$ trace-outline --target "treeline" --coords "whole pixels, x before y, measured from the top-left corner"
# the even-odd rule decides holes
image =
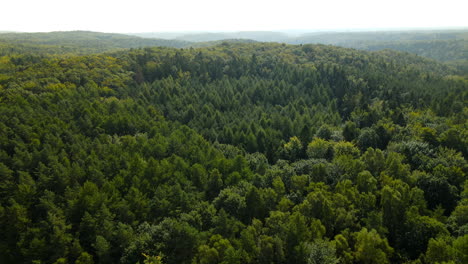
[[[375,50],[391,49],[410,53],[444,62],[455,61],[468,60],[468,51],[466,47],[468,43],[468,40],[444,40],[422,41],[391,42],[378,43],[374,42],[364,43],[359,47],[359,43],[355,46],[361,49],[374,51]]]
[[[467,56],[468,34],[466,30],[453,30],[435,31],[398,31],[357,32],[345,32],[315,33],[305,34],[285,42],[292,44],[301,44],[314,43],[326,44],[371,51],[375,51],[389,49],[410,53],[444,62],[464,60],[466,65]]]
[[[92,54],[113,51],[124,49],[154,46],[171,47],[180,48],[188,46],[191,42],[179,40],[172,40],[143,38],[122,34],[93,32],[85,31],[66,31],[62,32],[39,33],[0,33],[0,55],[9,55],[21,53],[46,54],[57,54],[61,55],[70,54],[79,55]]]
[[[207,33],[179,33],[175,32],[169,33],[143,33],[135,35],[147,38],[160,38],[173,39],[192,42],[189,46],[199,46],[199,43],[221,41],[231,39],[236,39],[251,40],[263,42],[273,42],[293,44],[321,44],[338,46],[358,49],[370,51],[377,51],[386,49],[390,49],[410,53],[444,62],[457,62],[457,65],[464,65],[463,73],[467,73],[466,69],[468,57],[468,32],[466,29],[452,30],[413,30],[391,31],[335,32],[312,32],[300,34],[296,36],[291,36],[285,33],[279,32],[264,31],[254,32],[229,32]]]
[[[72,56],[18,54],[0,57],[0,263],[387,263],[466,263],[468,259],[468,166],[466,162],[468,143],[466,95],[468,83],[444,65],[412,55],[390,51],[372,53],[320,45],[242,44],[223,43],[214,47],[195,49],[149,48],[118,52],[104,55]]]

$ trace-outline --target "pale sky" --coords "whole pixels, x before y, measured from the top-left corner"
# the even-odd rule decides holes
[[[123,33],[139,32],[182,31],[239,31],[305,29],[315,30],[387,28],[421,28],[468,27],[468,0],[462,0],[339,0],[281,0],[234,0],[228,1],[216,0],[68,0],[1,0],[0,30],[22,31],[27,32],[50,31],[83,30]]]

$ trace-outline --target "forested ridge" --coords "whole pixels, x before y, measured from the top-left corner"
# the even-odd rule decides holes
[[[449,62],[455,66],[459,67],[463,67],[466,73],[467,67],[466,62],[468,59],[468,31],[465,29],[454,29],[450,30],[409,30],[375,31],[337,32],[312,32],[300,33],[290,32],[288,34],[281,32],[262,31],[258,32],[253,31],[206,33],[190,33],[192,34],[178,32],[166,33],[143,33],[134,35],[147,38],[157,38],[172,39],[191,42],[188,46],[197,46],[196,42],[201,42],[230,39],[250,39],[263,42],[279,42],[291,44],[322,44],[340,46],[371,51],[375,51],[389,49],[412,53],[421,56],[437,60],[443,62]]]
[[[58,32],[38,33],[0,33],[0,55],[5,55],[15,53],[23,54],[28,53],[52,55],[52,54],[65,55],[69,54],[74,55],[83,55],[90,54],[113,51],[131,48],[138,48],[150,46],[157,46],[174,47],[179,48],[189,46],[191,42],[179,40],[153,39],[143,38],[122,34],[85,31],[56,31]]]
[[[387,31],[365,32],[344,32],[314,33],[304,34],[287,42],[291,44],[320,43],[323,44],[329,44],[372,51],[387,49],[391,49],[415,54],[444,62],[453,61],[464,61],[468,60],[468,33],[466,29],[464,30],[448,30],[440,31],[436,30],[418,31]]]
[[[433,60],[391,50],[369,52],[323,45],[292,45],[269,43],[241,43],[225,42],[212,47],[180,49],[159,47],[126,50],[90,55],[56,52],[61,47],[52,45],[39,54],[33,52],[37,44],[29,44],[19,49],[4,41],[0,64],[0,263],[335,263],[468,263],[468,181],[467,78],[451,67]]]

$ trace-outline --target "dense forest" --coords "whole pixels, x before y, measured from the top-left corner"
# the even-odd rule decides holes
[[[214,46],[225,42],[236,43],[275,42],[300,45],[305,44],[318,44],[333,45],[369,51],[376,51],[390,49],[414,54],[442,62],[449,63],[463,72],[468,72],[467,59],[468,61],[468,30],[427,30],[425,31],[387,31],[365,32],[318,32],[290,35],[281,32],[259,31],[252,31],[209,33],[193,33],[187,34],[178,32],[158,33],[144,33],[128,35],[122,34],[79,31],[40,33],[14,33],[0,32],[0,55],[10,54],[14,52],[33,52],[37,54],[83,55],[120,50],[129,48],[158,47],[193,48]]]
[[[433,31],[414,31],[360,32],[343,32],[315,33],[304,34],[287,42],[291,44],[311,44],[315,43],[335,45],[372,51],[386,49],[390,49],[412,53],[441,61],[468,60],[468,30],[453,30],[439,31],[435,30]]]
[[[175,263],[225,264],[258,263],[468,263],[468,122],[468,74],[446,64],[412,54],[389,50],[371,52],[324,45],[296,45],[234,41],[217,43],[199,48],[148,47],[123,50],[103,43],[105,53],[76,44],[63,53],[63,44],[23,42],[1,39],[0,49],[0,263]]]
[[[131,48],[138,48],[152,46],[159,46],[180,48],[188,46],[192,43],[185,41],[148,38],[143,38],[121,34],[104,33],[85,31],[66,31],[64,32],[36,33],[0,33],[0,55],[16,53],[24,53],[45,54],[50,55],[55,54],[64,55],[68,54],[75,55],[81,55],[105,52]]]
[[[340,46],[371,51],[375,51],[389,49],[412,53],[421,56],[444,62],[452,62],[457,66],[462,66],[459,64],[465,64],[468,59],[468,31],[465,29],[457,30],[426,30],[384,31],[328,32],[314,32],[304,33],[290,32],[252,31],[230,32],[192,33],[142,33],[134,35],[146,38],[157,38],[191,42],[185,47],[195,46],[200,42],[206,42],[230,39],[249,39],[262,42],[280,42],[290,44],[323,44]]]

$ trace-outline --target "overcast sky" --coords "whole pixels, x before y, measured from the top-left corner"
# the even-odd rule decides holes
[[[316,30],[343,29],[402,28],[468,27],[468,0],[462,0],[337,0],[234,0],[228,1],[216,0],[89,0],[3,0],[1,4],[0,30],[23,31],[27,32],[46,31],[85,30],[122,33],[127,32],[192,31],[232,31],[305,29]]]

